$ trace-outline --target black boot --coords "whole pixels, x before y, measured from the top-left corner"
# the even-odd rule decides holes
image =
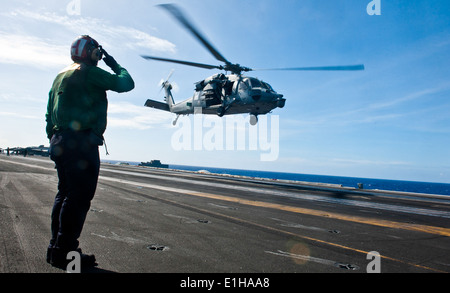
[[[49,247],[47,249],[46,259],[47,263],[51,264],[51,258],[52,254],[53,246],[49,245]]]
[[[95,255],[92,254],[92,255],[83,254],[80,248],[79,247],[76,251],[80,254],[81,262],[81,268],[84,269],[85,269],[97,266]]]
[[[48,247],[47,252],[47,262],[53,266],[65,270],[67,269],[67,265],[73,260],[67,259],[67,255],[70,251],[66,251],[56,248]],[[76,250],[80,255],[80,261],[81,269],[85,269],[97,266],[96,260],[94,255],[83,254],[80,248]]]

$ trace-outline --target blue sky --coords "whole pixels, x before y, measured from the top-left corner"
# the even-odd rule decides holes
[[[370,0],[283,0],[209,1],[201,0],[177,1],[195,25],[228,60],[253,68],[364,64],[367,70],[356,72],[296,72],[264,71],[247,74],[266,81],[287,99],[286,108],[274,110],[271,115],[278,118],[279,155],[272,161],[261,161],[262,150],[175,150],[171,139],[179,129],[171,124],[175,116],[142,106],[148,97],[163,101],[158,83],[173,70],[174,99],[180,101],[193,96],[194,83],[218,72],[173,64],[142,60],[142,54],[220,65],[191,35],[163,10],[154,6],[161,1],[84,0],[74,1],[2,1],[0,26],[0,147],[48,144],[44,119],[49,89],[57,73],[71,62],[69,54],[70,43],[79,35],[88,34],[98,40],[119,63],[130,71],[136,83],[135,91],[124,94],[108,93],[109,100],[108,127],[105,136],[110,156],[106,156],[103,147],[100,151],[102,159],[137,161],[160,159],[163,163],[329,175],[440,182],[450,183],[450,17],[450,3],[446,1],[381,1],[381,15],[369,16],[365,10]],[[79,11],[67,9],[70,3],[79,3]]]

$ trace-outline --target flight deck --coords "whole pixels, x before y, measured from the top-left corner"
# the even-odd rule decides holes
[[[393,273],[433,273],[450,272],[450,198],[445,196],[355,189],[331,185],[276,181],[134,166],[122,166],[102,163],[96,195],[92,202],[80,240],[83,252],[95,254],[98,264],[93,272],[144,273],[365,273],[370,272]],[[45,255],[50,235],[50,215],[57,189],[57,176],[53,161],[47,158],[10,156],[0,155],[0,273],[65,273],[46,263]]]

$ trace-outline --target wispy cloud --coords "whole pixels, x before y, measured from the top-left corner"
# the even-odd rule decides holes
[[[41,119],[42,121],[42,117],[39,117],[35,115],[29,115],[20,113],[12,112],[4,112],[0,111],[0,117],[2,116],[9,117],[25,119]]]
[[[404,96],[387,101],[369,105],[367,109],[374,110],[383,109],[392,107],[397,105],[426,97],[431,95],[450,90],[450,82],[446,82],[441,84],[421,90],[413,92]]]
[[[52,44],[45,40],[33,36],[9,34],[0,31],[0,63],[17,64],[25,64],[37,67],[57,67],[69,63],[71,58],[67,56],[67,46],[59,46]]]
[[[137,106],[133,104],[126,102],[118,102],[114,103],[110,103],[108,109],[108,127],[113,127],[129,129],[134,129],[143,130],[155,127],[156,124],[159,127],[171,127],[171,121],[174,117],[170,113],[166,113],[157,111],[152,111],[151,109],[141,106]]]
[[[166,40],[155,37],[135,28],[115,25],[101,19],[86,17],[81,17],[75,18],[64,15],[59,15],[55,13],[46,13],[42,14],[31,11],[23,10],[19,10],[8,13],[1,13],[0,15],[5,18],[14,30],[6,31],[4,28],[0,30],[0,63],[17,64],[26,65],[43,68],[57,68],[70,62],[68,44],[55,37],[33,35],[27,30],[19,30],[20,24],[25,21],[33,21],[44,27],[51,25],[52,31],[56,28],[67,30],[76,35],[82,32],[96,37],[98,41],[107,47],[112,46],[112,44],[123,44],[123,48],[130,50],[144,50],[164,52],[175,52],[175,45]],[[44,35],[45,29],[41,29]]]
[[[168,52],[175,52],[175,45],[166,40],[155,37],[137,29],[130,27],[113,25],[110,23],[101,19],[86,17],[82,17],[76,18],[65,15],[59,15],[55,13],[45,13],[43,14],[30,11],[21,10],[14,12],[14,15],[18,17],[22,17],[61,26],[75,33],[84,32],[91,35],[100,36],[106,42],[113,44],[121,43],[130,48],[134,48],[138,47],[148,49],[153,51]]]
[[[444,106],[442,105],[436,108],[436,104],[431,103],[428,109],[422,107],[419,112],[416,108],[414,110],[404,107],[405,104],[412,103],[416,101],[426,101],[431,100],[435,96],[444,94],[450,90],[450,82],[445,82],[440,84],[431,86],[420,90],[410,92],[403,95],[392,96],[388,99],[374,103],[361,105],[352,109],[341,111],[334,109],[325,111],[319,114],[315,113],[314,116],[309,116],[304,119],[292,119],[288,121],[290,124],[299,126],[303,128],[312,127],[319,127],[324,126],[328,127],[331,125],[342,127],[343,126],[388,122],[404,118],[408,118],[419,115],[429,115],[429,118],[436,118],[426,112],[430,109],[437,110],[442,110]],[[409,120],[408,125],[412,124]]]

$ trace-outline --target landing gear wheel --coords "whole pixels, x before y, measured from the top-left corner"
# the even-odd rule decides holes
[[[250,125],[255,126],[258,122],[258,117],[255,115],[251,114],[250,117]]]
[[[176,119],[172,122],[173,126],[176,126],[178,120],[180,116],[181,115],[177,115]]]
[[[225,113],[225,108],[222,106],[217,109],[217,114],[219,117],[223,117]]]

